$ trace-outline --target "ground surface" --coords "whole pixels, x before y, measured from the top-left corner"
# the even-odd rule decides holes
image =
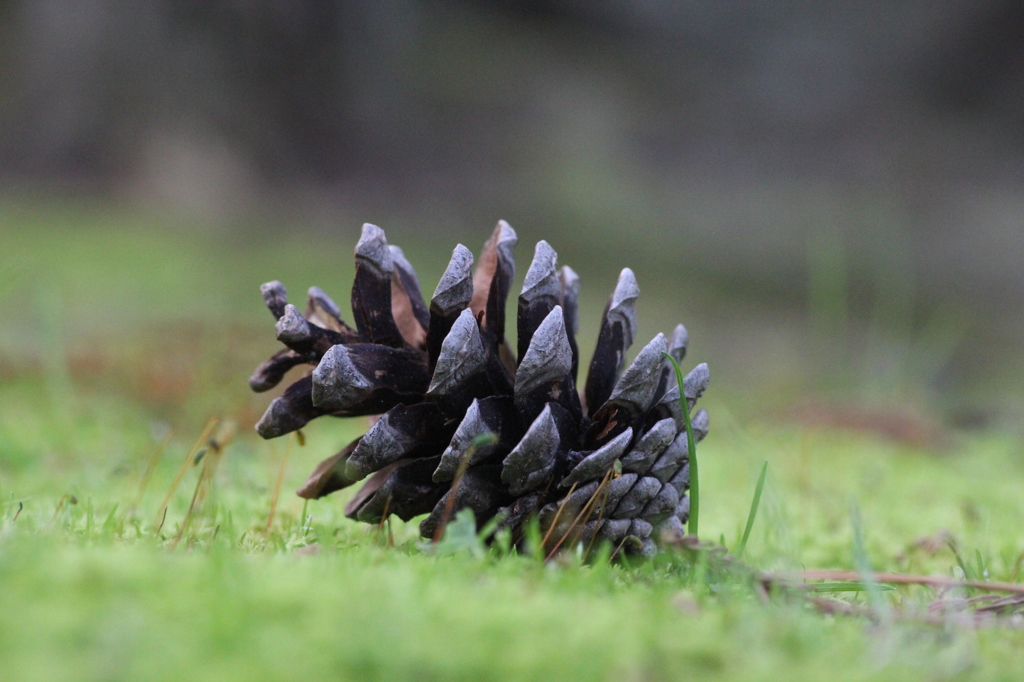
[[[764,602],[742,576],[695,568],[686,553],[667,553],[650,562],[581,565],[571,553],[546,565],[533,557],[484,552],[469,542],[436,556],[423,550],[412,525],[393,524],[394,547],[381,532],[342,517],[347,491],[307,505],[291,493],[317,462],[366,428],[364,420],[316,422],[306,429],[307,444],[292,449],[273,526],[264,532],[286,444],[259,441],[250,428],[270,397],[249,395],[243,379],[274,348],[270,319],[253,293],[258,282],[279,277],[296,292],[327,277],[334,293],[351,274],[350,245],[335,237],[327,250],[305,240],[270,242],[235,232],[145,228],[146,221],[122,216],[121,222],[12,210],[0,222],[4,259],[0,265],[0,570],[0,678],[7,680],[499,679],[728,680],[1022,679],[1024,631],[901,623],[877,626],[859,618],[822,616],[799,599],[778,595]],[[699,450],[703,496],[701,536],[736,549],[761,462],[770,461],[766,492],[744,561],[755,569],[855,568],[851,514],[862,517],[865,552],[874,569],[953,576],[959,562],[939,533],[954,539],[968,566],[994,580],[1018,580],[1024,539],[1024,448],[1018,435],[996,431],[887,436],[871,428],[811,427],[790,415],[777,392],[713,385],[705,403],[712,416],[712,434]],[[241,433],[224,452],[204,503],[181,532],[203,466],[189,467],[163,518],[160,507],[189,448],[211,415],[235,419]],[[915,586],[883,594],[887,604],[909,614],[935,598],[933,591]],[[445,243],[421,277],[428,291],[450,247]],[[168,432],[170,440],[147,485],[142,486],[147,464]],[[868,603],[862,592],[831,595],[857,605]]]

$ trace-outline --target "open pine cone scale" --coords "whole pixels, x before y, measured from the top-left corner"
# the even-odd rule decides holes
[[[554,542],[572,531],[574,543],[604,538],[650,554],[661,529],[681,531],[689,513],[689,455],[678,386],[665,352],[682,362],[689,338],[682,324],[667,338],[659,333],[623,371],[626,353],[636,334],[635,304],[640,291],[632,271],[624,268],[606,308],[582,395],[577,389],[579,277],[567,266],[557,269],[557,254],[545,240],[538,243],[517,304],[517,347],[514,352],[505,339],[505,308],[514,275],[515,231],[502,220],[484,247],[474,273],[472,252],[459,244],[428,305],[422,299],[416,274],[400,249],[388,245],[383,230],[367,223],[356,247],[356,272],[351,299],[355,330],[342,320],[339,308],[320,288],[310,288],[304,314],[288,303],[284,286],[275,281],[260,287],[267,306],[275,316],[277,337],[286,347],[257,368],[249,383],[254,391],[265,391],[279,384],[288,370],[304,363],[315,369],[289,386],[269,407],[255,428],[266,439],[300,429],[317,416],[381,415],[364,435],[318,466],[297,494],[310,500],[366,480],[346,507],[348,517],[376,524],[391,513],[405,520],[427,513],[420,534],[431,538],[452,512],[469,507],[481,525],[500,512],[517,539],[531,514]],[[684,390],[690,409],[709,384],[708,365],[700,364],[685,377]],[[692,415],[693,436],[699,441],[708,433],[708,414],[701,409]]]

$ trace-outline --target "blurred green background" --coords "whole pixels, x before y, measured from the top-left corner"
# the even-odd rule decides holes
[[[1024,271],[1022,106],[1024,95],[1024,11],[1017,2],[904,1],[843,7],[798,3],[580,2],[575,0],[259,2],[90,2],[0,1],[0,201],[5,301],[0,356],[8,374],[41,367],[47,315],[60,320],[60,342],[71,355],[71,377],[86,371],[75,357],[151,353],[145,341],[191,325],[190,344],[223,337],[217,325],[233,324],[233,344],[255,343],[261,313],[255,285],[277,277],[297,291],[315,281],[344,302],[351,249],[363,221],[376,222],[412,254],[428,293],[456,240],[476,250],[498,217],[508,220],[521,235],[520,277],[536,240],[546,238],[584,278],[584,329],[590,331],[621,266],[633,266],[642,284],[642,337],[682,320],[692,329],[695,353],[713,364],[717,385],[778,391],[796,401],[823,393],[884,405],[923,405],[949,424],[1008,424],[1020,413],[1017,385],[1024,371]],[[166,339],[157,362],[178,362],[182,339]],[[236,353],[222,367],[250,364]]]

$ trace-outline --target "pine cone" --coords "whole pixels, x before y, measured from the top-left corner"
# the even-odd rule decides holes
[[[255,428],[264,439],[298,430],[318,416],[381,415],[367,433],[318,466],[297,494],[311,500],[367,479],[344,511],[353,519],[376,524],[392,513],[405,520],[427,513],[420,534],[431,538],[454,510],[470,508],[481,525],[499,513],[518,541],[527,518],[536,514],[551,545],[568,539],[570,544],[606,539],[619,544],[631,536],[633,550],[651,554],[662,529],[681,531],[689,513],[689,457],[678,387],[664,351],[682,362],[689,337],[680,324],[669,339],[659,333],[623,372],[625,355],[636,334],[635,302],[640,292],[632,270],[623,269],[606,309],[582,397],[576,389],[579,354],[577,344],[579,278],[567,265],[556,271],[556,253],[544,240],[538,243],[518,301],[518,345],[515,354],[505,339],[505,306],[514,273],[515,231],[502,220],[484,247],[474,274],[472,252],[458,244],[427,308],[414,271],[399,248],[387,245],[383,230],[367,223],[355,249],[356,273],[351,298],[356,330],[343,323],[338,306],[318,287],[309,290],[305,315],[287,301],[285,288],[277,281],[261,286],[266,304],[277,320],[277,337],[286,347],[257,368],[249,383],[255,392],[274,387],[289,369],[303,363],[316,366],[310,374],[294,382],[271,404]],[[687,375],[683,386],[690,408],[708,386],[708,367],[702,363]],[[708,414],[702,409],[692,416],[694,438],[701,440],[708,431]]]

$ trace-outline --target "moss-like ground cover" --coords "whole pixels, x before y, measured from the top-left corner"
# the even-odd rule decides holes
[[[11,209],[0,222],[5,258],[0,267],[0,516],[0,680],[593,679],[629,680],[1014,679],[1024,678],[1023,633],[1010,627],[976,629],[898,621],[881,627],[859,618],[822,615],[800,598],[779,594],[764,599],[739,570],[728,574],[693,565],[686,553],[667,553],[650,562],[580,564],[573,551],[547,565],[533,557],[463,549],[434,555],[423,550],[413,523],[380,530],[349,521],[340,513],[348,492],[307,504],[291,494],[315,463],[364,429],[365,421],[317,421],[306,430],[307,445],[292,449],[273,526],[264,532],[286,444],[260,441],[249,428],[269,398],[247,394],[246,372],[276,346],[255,286],[275,277],[298,289],[319,283],[341,299],[351,271],[349,234],[328,238],[332,250],[295,241],[280,246],[236,232],[208,233],[183,226],[155,228],[131,216],[114,225],[98,218]],[[1020,580],[1024,532],[1024,452],[1018,437],[1001,433],[953,434],[947,443],[903,444],[866,433],[807,427],[780,417],[779,396],[770,390],[741,391],[713,383],[705,402],[712,416],[712,433],[701,447],[701,536],[736,549],[762,461],[769,460],[768,484],[744,560],[754,569],[856,568],[850,508],[859,508],[868,559],[874,569],[950,576],[963,569],[939,532],[953,538],[968,569],[994,580]],[[189,468],[163,519],[158,508],[193,440],[214,414],[238,420],[242,432],[226,449],[205,502],[175,547],[203,464]],[[897,613],[915,613],[936,598],[933,590],[910,586],[882,594]],[[131,509],[147,466],[168,429],[171,437],[136,510]],[[424,289],[442,267],[448,253],[431,253]],[[587,317],[597,318],[602,294],[593,283]],[[700,329],[692,327],[695,363],[701,358]],[[833,595],[854,604],[869,603],[857,592]]]

